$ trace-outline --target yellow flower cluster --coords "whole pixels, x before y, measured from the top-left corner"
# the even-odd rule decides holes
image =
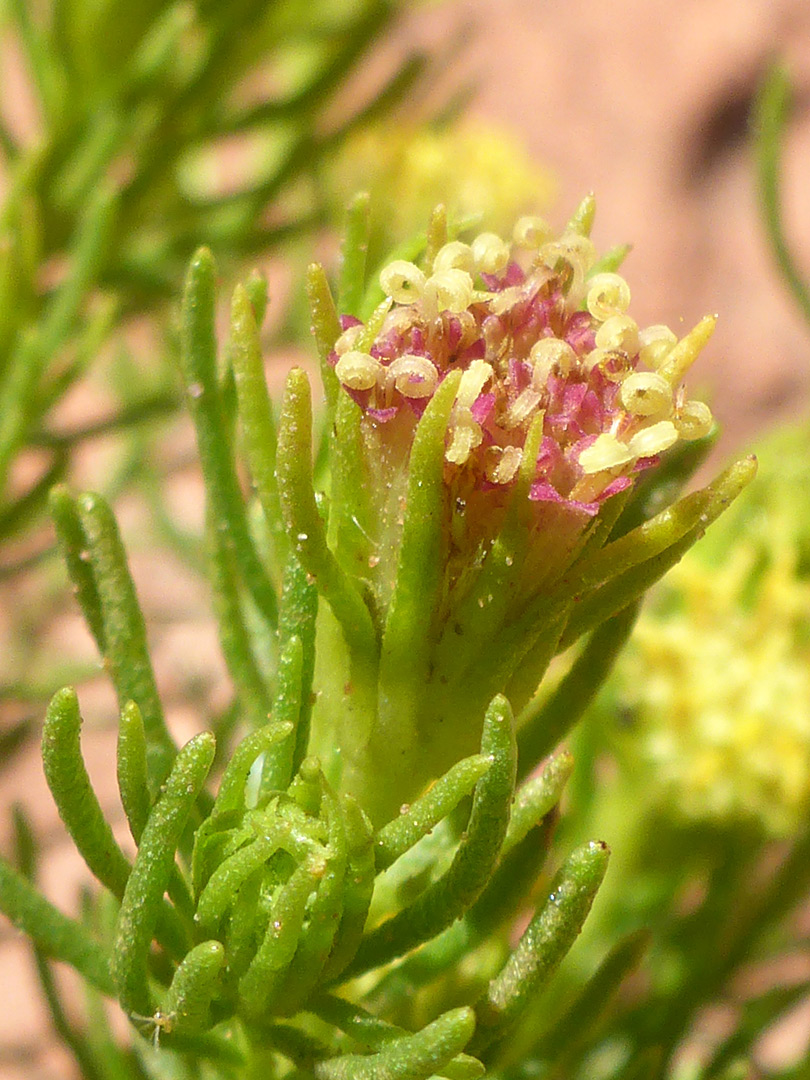
[[[473,217],[487,228],[506,233],[519,214],[551,204],[555,187],[549,173],[533,162],[524,147],[498,129],[479,123],[464,122],[437,130],[390,126],[363,130],[343,148],[333,171],[332,181],[338,201],[342,206],[355,191],[366,190],[371,194],[372,234],[378,234],[377,246],[384,252],[422,226],[438,202],[445,204],[454,220]]]
[[[730,547],[727,561],[711,566],[699,552],[689,554],[670,576],[652,609],[642,615],[632,644],[619,666],[622,699],[637,720],[629,745],[647,762],[653,785],[663,787],[667,802],[679,817],[713,822],[754,821],[775,837],[791,834],[806,817],[810,802],[810,585],[797,576],[797,547],[781,532],[778,521],[769,519],[766,553],[758,542],[742,542]]]

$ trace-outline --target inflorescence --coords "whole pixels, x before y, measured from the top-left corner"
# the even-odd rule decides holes
[[[542,434],[529,498],[535,502],[562,504],[586,519],[595,515],[606,498],[630,486],[634,475],[656,463],[659,455],[680,440],[706,436],[714,421],[707,405],[687,398],[681,380],[712,333],[717,319],[707,316],[681,340],[665,325],[642,328],[627,314],[631,293],[623,276],[600,267],[593,243],[575,222],[556,239],[543,219],[523,216],[516,224],[511,245],[490,231],[478,235],[470,244],[453,239],[438,250],[428,269],[398,258],[383,269],[379,280],[387,298],[366,324],[346,315],[332,358],[339,382],[377,426],[393,423],[402,413],[418,419],[443,379],[454,369],[463,371],[448,427],[445,456],[446,477],[457,488],[497,493],[511,488],[519,472],[532,422],[542,415]]]

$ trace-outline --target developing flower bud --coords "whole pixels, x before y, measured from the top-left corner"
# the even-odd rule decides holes
[[[631,297],[629,287],[624,279],[618,274],[605,272],[597,274],[589,280],[586,302],[589,312],[597,319],[603,322],[611,316],[624,313],[629,306]]]
[[[489,274],[497,274],[505,268],[509,260],[509,249],[506,243],[494,233],[487,232],[477,235],[472,244],[472,252],[476,268],[482,273]]]
[[[385,294],[393,299],[396,303],[411,304],[423,294],[426,282],[425,274],[413,263],[405,260],[395,260],[383,269],[380,275],[380,284]]]

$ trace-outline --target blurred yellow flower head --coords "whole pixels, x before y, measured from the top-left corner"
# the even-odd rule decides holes
[[[764,527],[756,516],[748,522],[748,535],[729,549],[725,560],[718,563],[692,551],[672,573],[651,608],[642,615],[631,645],[619,667],[622,701],[637,720],[629,751],[645,760],[647,778],[665,793],[665,799],[677,816],[695,821],[758,822],[771,836],[789,835],[806,818],[810,797],[810,584],[799,576],[795,528],[772,508]]]
[[[343,204],[358,190],[370,191],[372,212],[372,246],[381,255],[422,227],[437,203],[444,203],[452,219],[475,216],[483,227],[500,234],[508,233],[515,219],[524,213],[545,209],[555,196],[555,186],[550,174],[533,160],[520,142],[502,130],[479,122],[466,122],[435,130],[397,125],[365,129],[343,147],[332,175],[336,198]]]

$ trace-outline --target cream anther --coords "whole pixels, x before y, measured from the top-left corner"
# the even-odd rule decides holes
[[[529,360],[533,366],[532,381],[533,387],[538,390],[545,389],[549,375],[553,373],[565,376],[569,374],[576,363],[576,354],[572,347],[566,341],[552,337],[541,339],[532,346],[529,355]]]
[[[490,457],[486,467],[487,478],[493,483],[500,484],[509,484],[517,473],[521,463],[523,452],[518,446],[507,446],[502,449],[497,447],[492,447]]]
[[[472,451],[482,442],[483,436],[480,426],[472,417],[468,410],[463,409],[451,428],[451,441],[445,453],[446,460],[451,463],[461,465],[466,463]]]
[[[634,457],[650,457],[663,452],[675,444],[678,440],[678,432],[673,422],[669,420],[662,420],[638,431],[629,441],[628,448]]]
[[[457,406],[463,409],[469,409],[480,395],[484,387],[493,375],[493,367],[483,359],[476,359],[471,363],[469,368],[462,374],[456,398]]]
[[[340,382],[350,389],[359,391],[372,389],[376,384],[383,369],[379,361],[367,353],[352,350],[346,352],[339,358],[335,368],[335,372]]]
[[[512,429],[520,425],[535,411],[541,400],[541,391],[532,385],[522,391],[508,409],[505,418],[505,425],[508,429]]]
[[[514,227],[513,234],[514,243],[519,247],[529,249],[537,249],[548,240],[552,233],[551,227],[544,219],[538,216],[526,216],[519,218]]]
[[[585,474],[589,475],[604,471],[611,470],[632,462],[635,455],[631,452],[627,445],[608,433],[601,433],[592,444],[581,452],[579,456],[579,464]]]
[[[655,369],[659,368],[677,341],[677,336],[670,328],[662,324],[656,324],[639,330],[639,342],[640,346],[639,359],[645,366]]]
[[[668,382],[658,374],[653,372],[633,372],[622,382],[620,396],[623,407],[629,412],[639,416],[668,415],[672,408],[672,390]]]
[[[588,237],[574,233],[566,233],[557,240],[543,244],[539,251],[539,259],[545,265],[553,269],[560,259],[567,261],[572,267],[577,275],[583,278],[596,260],[596,250],[594,245]]]
[[[598,329],[595,336],[595,341],[597,348],[625,353],[629,356],[637,354],[639,341],[637,322],[627,315],[612,315]]]
[[[508,245],[496,234],[488,232],[477,235],[472,244],[472,253],[476,268],[479,272],[487,274],[496,274],[503,270],[508,263],[510,254]]]
[[[443,271],[453,269],[459,269],[470,273],[474,271],[475,266],[472,248],[467,244],[460,241],[450,241],[441,248],[436,255],[433,265],[433,274]]]
[[[335,343],[334,350],[339,357],[347,352],[355,348],[360,338],[364,335],[366,328],[362,323],[349,327],[339,336]]]
[[[619,274],[605,272],[597,274],[587,282],[586,305],[590,313],[597,319],[602,322],[614,315],[623,314],[629,308],[631,296],[629,287],[624,279]]]
[[[459,269],[447,269],[435,273],[428,279],[424,289],[425,300],[430,305],[434,304],[438,311],[448,310],[454,313],[466,311],[473,299],[473,284],[472,279],[466,271]]]
[[[390,377],[394,378],[396,389],[406,397],[413,398],[421,398],[430,397],[438,384],[438,373],[432,362],[424,356],[406,354],[396,359],[388,366],[387,371]]]
[[[680,437],[686,441],[702,438],[711,432],[714,422],[711,411],[705,403],[694,400],[688,400],[676,410],[674,421]]]
[[[426,279],[425,275],[414,263],[404,260],[395,260],[383,269],[380,274],[380,284],[384,292],[397,303],[408,304],[412,303],[421,297],[425,289]]]

